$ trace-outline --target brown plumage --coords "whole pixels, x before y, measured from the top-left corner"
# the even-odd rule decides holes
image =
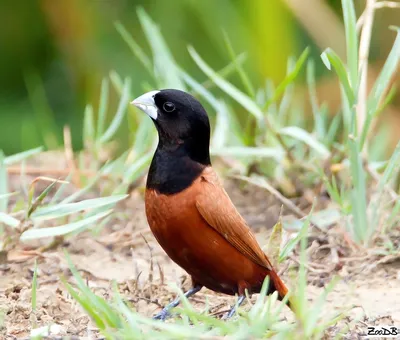
[[[237,211],[221,184],[216,174],[211,167],[207,167],[188,189],[171,196],[160,194],[152,189],[147,189],[145,197],[146,213],[151,230],[159,243],[171,259],[188,272],[192,277],[194,283],[202,285],[214,291],[232,295],[236,293],[243,295],[246,288],[252,293],[259,293],[266,275],[271,277],[271,291],[277,290],[282,298],[286,295],[287,289],[275,272],[269,260],[261,249],[246,222]]]
[[[175,90],[163,90],[144,95],[132,102],[152,117],[159,133],[159,144],[152,162],[149,172],[145,197],[146,214],[151,229],[156,239],[172,260],[188,272],[193,281],[193,288],[186,295],[192,295],[204,286],[214,291],[231,295],[240,295],[239,305],[244,299],[245,289],[250,293],[259,293],[266,277],[270,278],[269,294],[277,290],[281,300],[289,292],[277,274],[265,253],[263,252],[245,221],[234,206],[213,169],[209,157],[209,137],[210,131],[207,114],[198,101],[186,93]],[[164,320],[168,315],[168,310],[178,304],[180,300],[175,300],[155,317]],[[228,315],[233,316],[234,309]]]

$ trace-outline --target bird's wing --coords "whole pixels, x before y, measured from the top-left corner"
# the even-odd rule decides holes
[[[223,236],[226,240],[247,257],[256,263],[270,270],[273,270],[272,265],[265,254],[260,247],[255,237],[246,223],[233,204],[228,195],[220,183],[216,174],[211,168],[207,168],[201,176],[201,180],[198,184],[200,186],[196,200],[196,206],[201,215],[210,226]]]

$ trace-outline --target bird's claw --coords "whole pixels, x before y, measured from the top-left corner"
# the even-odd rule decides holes
[[[233,307],[231,310],[222,317],[222,320],[226,320],[231,319],[234,315],[236,311]]]
[[[168,310],[164,308],[163,310],[162,310],[153,317],[153,320],[157,320],[164,321],[171,316],[171,315]]]

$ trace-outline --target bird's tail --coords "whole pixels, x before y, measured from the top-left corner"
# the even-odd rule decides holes
[[[280,301],[281,300],[287,295],[289,291],[284,283],[275,271],[276,270],[271,270],[269,273],[270,280],[270,284],[278,293]],[[288,307],[293,310],[293,306],[290,302],[290,298],[287,302]]]

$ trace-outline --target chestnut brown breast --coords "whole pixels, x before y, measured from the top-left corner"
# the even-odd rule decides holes
[[[267,258],[259,246],[250,230],[240,215],[236,210],[220,183],[217,176],[211,168],[206,168],[190,187],[175,195],[163,195],[151,189],[146,190],[145,198],[147,219],[154,236],[170,258],[189,273],[195,282],[215,291],[231,294],[240,293],[246,288],[253,293],[259,292],[264,279],[273,269]],[[282,289],[286,290],[282,282]]]

